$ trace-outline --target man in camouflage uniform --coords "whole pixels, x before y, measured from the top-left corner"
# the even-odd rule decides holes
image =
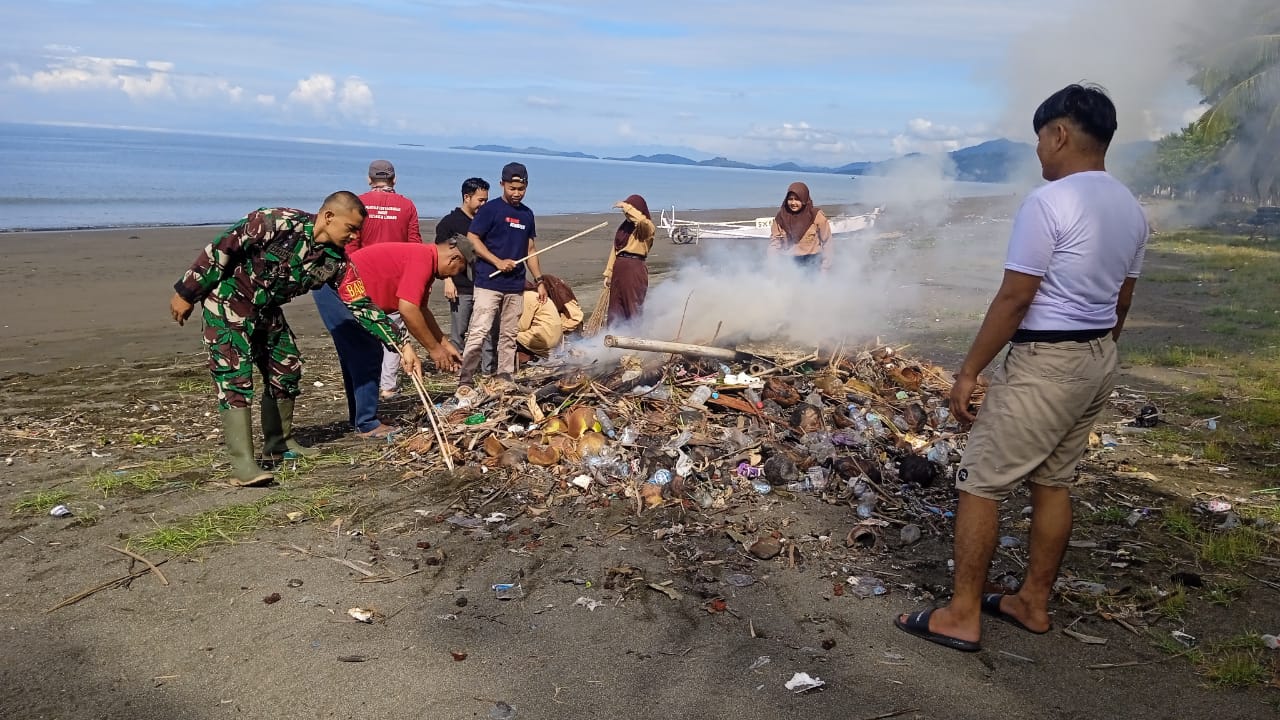
[[[250,407],[253,395],[252,368],[256,363],[267,387],[260,405],[265,455],[315,454],[291,438],[294,400],[300,392],[302,362],[295,338],[283,314],[281,305],[320,286],[336,284],[348,267],[343,245],[358,236],[367,212],[357,196],[344,190],[329,195],[317,214],[284,208],[264,208],[249,214],[206,247],[176,285],[170,308],[173,319],[181,326],[199,302],[203,309],[204,335],[233,471],[233,485],[260,485],[273,479],[254,459]],[[393,326],[386,314],[364,296],[348,304],[355,319],[386,346],[401,353],[402,368],[413,375],[422,371],[419,359],[404,334]]]

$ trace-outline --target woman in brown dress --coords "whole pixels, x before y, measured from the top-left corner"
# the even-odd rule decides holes
[[[773,222],[769,250],[770,257],[779,255],[791,257],[802,267],[819,267],[824,271],[829,269],[831,262],[831,228],[825,214],[811,202],[808,186],[801,182],[795,182],[790,185],[780,209]]]
[[[626,218],[616,230],[613,248],[604,273],[604,284],[610,291],[607,323],[611,326],[632,320],[639,316],[647,293],[648,283],[647,257],[653,245],[655,230],[646,201],[640,195],[631,195],[625,200],[617,203],[613,206],[622,210]]]

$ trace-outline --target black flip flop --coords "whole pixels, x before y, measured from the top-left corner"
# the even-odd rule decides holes
[[[977,652],[982,649],[979,643],[964,640],[934,632],[929,629],[929,620],[934,609],[920,611],[907,615],[905,622],[901,617],[895,617],[894,624],[902,631],[919,638],[956,650],[964,652]]]
[[[1000,620],[1029,633],[1040,635],[1046,634],[1052,630],[1052,625],[1048,629],[1041,631],[1033,630],[1025,625],[1015,617],[1003,612],[1000,607],[1001,600],[1005,594],[997,593],[983,594],[981,605],[982,613]]]

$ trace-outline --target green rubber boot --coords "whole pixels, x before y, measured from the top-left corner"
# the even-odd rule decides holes
[[[250,408],[231,408],[221,410],[224,432],[225,442],[232,467],[232,477],[230,484],[238,486],[255,486],[269,483],[274,479],[272,474],[262,469],[254,459],[251,414]]]
[[[261,399],[261,424],[264,435],[263,455],[273,459],[287,458],[289,452],[295,457],[313,457],[319,454],[321,450],[304,446],[292,438],[292,430],[294,407],[294,399],[276,399],[267,395]]]

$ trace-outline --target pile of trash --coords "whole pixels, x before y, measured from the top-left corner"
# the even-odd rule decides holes
[[[550,507],[565,503],[604,506],[627,502],[637,515],[664,505],[714,511],[772,496],[814,494],[831,503],[848,503],[869,528],[899,525],[904,542],[919,540],[923,525],[949,517],[954,495],[949,485],[966,436],[946,407],[951,384],[941,367],[900,355],[892,346],[884,345],[850,354],[788,356],[787,351],[767,354],[681,345],[682,354],[639,352],[593,375],[594,365],[576,365],[572,356],[523,369],[514,382],[498,380],[460,391],[436,407],[444,449],[429,426],[397,446],[416,460],[441,464],[446,452],[454,465],[479,467],[483,473],[504,472],[530,507]]]

